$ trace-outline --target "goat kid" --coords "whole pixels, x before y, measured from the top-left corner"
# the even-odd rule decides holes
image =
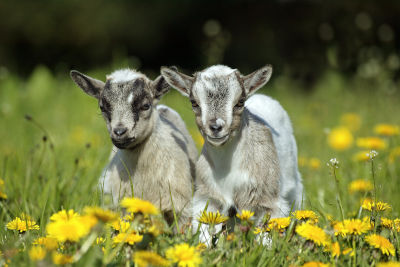
[[[135,70],[123,69],[114,72],[108,76],[105,83],[73,70],[70,74],[73,81],[87,94],[97,99],[114,147],[110,157],[110,161],[103,171],[100,180],[100,186],[104,193],[111,195],[115,204],[123,197],[132,195],[149,201],[160,208],[169,224],[173,223],[173,206],[180,217],[179,223],[186,223],[191,216],[192,183],[194,174],[194,163],[197,157],[197,151],[193,141],[179,115],[169,107],[157,104],[162,96],[169,91],[170,87],[161,75],[153,81]]]
[[[193,230],[197,229],[198,223],[196,219],[204,209],[208,201],[208,211],[218,211],[233,218],[238,210],[251,210],[255,212],[256,221],[258,225],[267,212],[273,217],[288,216],[291,209],[300,207],[303,187],[297,163],[297,149],[290,120],[286,112],[277,101],[263,95],[250,96],[269,81],[272,71],[272,67],[268,65],[246,76],[242,75],[238,70],[220,65],[216,65],[194,74],[193,78],[170,68],[164,67],[160,71],[168,83],[190,99],[198,127],[205,140],[202,152],[196,164],[196,171],[195,192],[193,202]],[[203,242],[210,244],[211,238],[207,228],[202,224],[200,237]]]

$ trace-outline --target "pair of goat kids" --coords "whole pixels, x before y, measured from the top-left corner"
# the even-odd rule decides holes
[[[237,70],[221,65],[214,65],[191,76],[179,72],[175,67],[162,67],[160,76],[152,81],[142,73],[129,69],[118,70],[107,76],[106,83],[75,71],[71,71],[71,77],[75,83],[87,93],[97,99],[114,146],[109,161],[100,178],[100,186],[104,193],[111,194],[115,203],[123,196],[133,194],[151,202],[159,207],[168,223],[173,224],[173,205],[179,216],[179,224],[185,224],[192,218],[193,229],[198,230],[198,218],[208,202],[208,211],[217,211],[229,216],[234,216],[240,210],[252,210],[255,214],[255,222],[259,223],[267,212],[273,217],[288,216],[291,209],[299,208],[302,202],[303,186],[297,163],[297,148],[290,120],[287,113],[278,102],[267,96],[254,93],[268,82],[272,73],[272,67],[268,65],[245,76]],[[202,151],[199,157],[194,143],[179,114],[167,106],[157,105],[161,97],[169,91],[170,87],[174,87],[182,94],[190,99],[198,127],[205,141]],[[206,227],[201,225],[200,240],[209,243],[211,239]],[[194,197],[192,192],[194,182]]]

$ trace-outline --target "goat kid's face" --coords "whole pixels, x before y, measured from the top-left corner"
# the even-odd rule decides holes
[[[99,103],[99,107],[106,122],[110,136],[114,145],[120,149],[127,149],[132,148],[146,139],[152,131],[154,123],[153,114],[155,107],[161,96],[169,90],[169,86],[161,76],[154,81],[149,80],[143,75],[136,75],[134,79],[113,82],[112,75],[105,83],[75,71],[71,71],[71,77],[78,86],[82,88],[84,92],[98,99]]]
[[[226,143],[230,137],[240,126],[242,113],[244,109],[244,104],[247,98],[268,82],[272,72],[272,66],[266,66],[246,76],[242,76],[238,70],[223,66],[217,65],[206,69],[203,71],[195,73],[194,77],[187,76],[172,69],[163,67],[160,71],[168,83],[190,99],[196,118],[196,122],[205,140],[213,146],[220,146]]]

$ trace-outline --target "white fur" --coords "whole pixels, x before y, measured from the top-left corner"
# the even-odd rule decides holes
[[[139,78],[144,77],[144,75],[140,73],[130,69],[120,69],[122,70],[117,70],[107,76],[107,80],[110,80],[111,83],[115,83],[126,82]]]
[[[233,69],[227,66],[221,65],[216,65],[208,68],[201,72],[200,74],[202,78],[214,77],[217,73],[218,76],[226,76],[231,74],[237,69]]]
[[[133,101],[133,93],[130,93],[127,99],[128,103],[132,103]]]
[[[278,207],[282,210],[284,214],[289,212],[287,209],[287,203],[295,203],[294,209],[300,208],[302,203],[302,197],[303,188],[301,176],[298,170],[297,147],[293,132],[292,126],[288,114],[277,101],[265,95],[258,94],[251,97],[245,102],[245,106],[254,114],[262,118],[271,126],[274,144],[277,151],[281,171],[280,192],[281,199]]]

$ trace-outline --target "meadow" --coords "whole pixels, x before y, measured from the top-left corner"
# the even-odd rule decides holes
[[[289,218],[275,219],[265,218],[265,225],[259,228],[251,222],[251,212],[243,212],[234,220],[232,232],[216,233],[219,241],[212,249],[198,243],[198,234],[193,234],[186,227],[176,235],[162,221],[155,207],[135,198],[126,198],[118,209],[110,210],[109,198],[102,196],[97,187],[97,180],[107,161],[111,148],[111,143],[96,101],[83,93],[70,79],[68,73],[54,73],[39,65],[28,78],[23,79],[2,69],[0,77],[0,266],[48,266],[56,265],[92,266],[326,266],[399,266],[400,240],[400,198],[397,193],[400,186],[400,111],[398,86],[386,84],[387,79],[368,79],[356,76],[348,77],[336,71],[327,71],[312,88],[307,88],[284,75],[274,77],[261,92],[277,99],[288,112],[292,120],[298,146],[299,164],[305,190],[304,211],[292,214]],[[172,89],[160,102],[180,112],[200,151],[203,141],[196,127],[189,101]],[[227,219],[217,214],[204,213],[199,219],[212,226]],[[257,237],[269,234],[272,245],[262,246]],[[88,74],[100,79],[106,75],[106,70],[96,70]],[[129,216],[120,218],[123,207]]]

